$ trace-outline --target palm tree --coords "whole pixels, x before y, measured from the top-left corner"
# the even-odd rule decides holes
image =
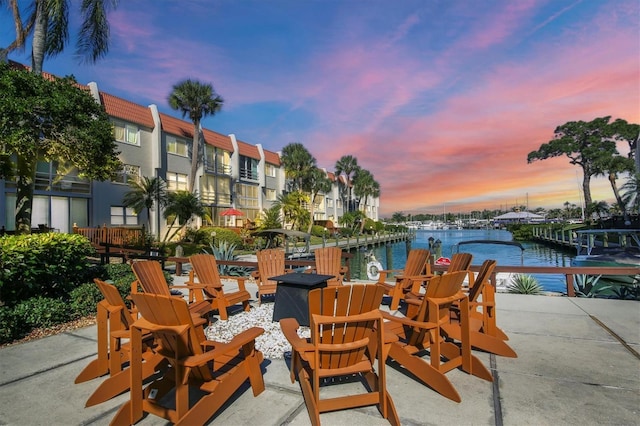
[[[206,209],[195,194],[189,191],[181,190],[168,193],[168,199],[164,214],[165,219],[172,219],[171,225],[168,228],[163,241],[168,241],[174,238],[187,224],[190,219],[194,216],[205,218],[208,216]],[[178,222],[179,227],[169,236],[172,227]]]
[[[303,190],[304,180],[307,179],[316,167],[316,160],[301,143],[291,143],[282,148],[281,161],[287,177],[291,180],[289,185],[291,191]]]
[[[632,213],[636,213],[640,212],[640,198],[639,194],[640,190],[640,172],[629,176],[627,180],[622,186],[621,188],[623,192],[622,197],[623,204],[619,205],[623,208],[626,207],[626,209]]]
[[[16,34],[16,40],[3,50],[4,54],[16,49],[24,47],[28,35],[33,35],[32,46],[32,72],[42,74],[44,59],[48,57],[54,57],[64,50],[69,40],[69,0],[32,0],[30,7],[30,13],[25,21],[22,20],[17,0],[0,0],[0,5],[7,2],[12,12]],[[80,6],[82,20],[76,44],[76,53],[81,62],[93,63],[107,54],[109,46],[109,24],[107,19],[108,9],[117,7],[118,0],[83,0]]]
[[[336,176],[344,175],[346,180],[344,184],[339,183],[341,190],[343,201],[343,207],[345,213],[352,210],[351,195],[351,174],[356,172],[359,168],[356,158],[350,155],[344,155],[336,162],[335,169]]]
[[[306,221],[308,214],[307,210],[302,207],[303,203],[308,201],[308,197],[300,191],[289,192],[291,193],[280,194],[277,198],[273,206],[282,211],[285,224],[290,223],[292,229],[296,230],[301,228]]]
[[[149,227],[151,223],[151,210],[156,203],[158,208],[162,207],[167,204],[168,199],[166,182],[161,177],[148,177],[144,176],[139,180],[132,180],[129,184],[131,190],[124,195],[123,202],[124,206],[132,208],[137,215],[145,208],[147,211],[147,223]]]
[[[313,225],[314,220],[315,200],[319,193],[328,193],[331,189],[332,185],[331,181],[327,176],[325,171],[317,168],[315,168],[306,179],[304,184],[305,190],[309,191],[310,195],[310,202],[309,215],[310,219],[306,233],[310,233]]]
[[[183,118],[188,115],[194,126],[192,144],[191,172],[189,176],[188,186],[188,190],[194,192],[196,174],[200,158],[201,120],[208,116],[212,116],[221,110],[224,101],[215,91],[211,84],[202,83],[195,80],[188,79],[174,85],[171,93],[168,98],[168,103],[172,109],[181,111]]]

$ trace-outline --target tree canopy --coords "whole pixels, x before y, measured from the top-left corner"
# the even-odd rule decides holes
[[[628,167],[634,163],[630,161],[615,161],[611,158],[622,157],[617,149],[617,142],[624,140],[628,142],[631,149],[628,158],[632,158],[636,150],[633,144],[637,137],[637,125],[629,124],[625,121],[619,119],[610,124],[610,116],[596,118],[590,122],[578,121],[568,122],[556,128],[554,132],[554,139],[540,146],[538,150],[529,153],[527,159],[528,163],[555,157],[566,156],[572,165],[577,165],[582,168],[583,176],[582,188],[588,213],[593,203],[590,188],[591,177],[598,175],[606,175],[613,181],[621,171],[633,172]]]
[[[110,121],[102,106],[97,103],[87,90],[82,89],[72,77],[57,79],[45,79],[40,75],[13,68],[6,64],[0,64],[0,143],[1,151],[15,160],[16,168],[0,167],[5,179],[16,177],[17,189],[16,227],[19,231],[28,232],[31,226],[31,208],[37,159],[52,160],[61,159],[77,168],[80,176],[97,180],[108,180],[121,167]]]
[[[204,83],[194,80],[188,79],[174,85],[171,93],[168,98],[168,103],[172,109],[181,111],[183,118],[188,116],[192,122],[194,126],[192,142],[191,163],[191,169],[189,177],[188,186],[189,191],[194,191],[196,174],[199,160],[201,157],[200,141],[201,137],[201,120],[208,116],[212,116],[221,110],[224,100],[215,91],[211,84]]]

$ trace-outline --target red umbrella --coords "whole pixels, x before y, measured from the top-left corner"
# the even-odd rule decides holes
[[[233,208],[230,208],[220,212],[220,216],[242,216],[244,215],[243,212]]]

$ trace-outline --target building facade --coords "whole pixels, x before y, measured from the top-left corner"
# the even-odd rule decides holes
[[[70,232],[75,224],[80,227],[111,226],[144,226],[154,235],[163,236],[169,226],[158,209],[137,215],[123,204],[124,195],[130,190],[129,183],[142,177],[160,177],[165,180],[169,191],[187,189],[191,166],[193,123],[159,112],[156,105],[145,106],[99,91],[97,83],[88,83],[87,88],[95,99],[103,105],[113,124],[115,141],[124,167],[115,180],[107,182],[89,181],[78,176],[77,171],[60,161],[38,163],[33,203],[32,226],[45,226],[60,232]],[[246,220],[255,221],[263,211],[269,209],[284,190],[286,177],[278,153],[264,149],[261,144],[252,144],[239,140],[234,134],[224,135],[203,127],[202,134],[204,142],[194,188],[216,226],[242,226]],[[330,172],[326,174],[333,182],[332,191],[316,197],[314,214],[315,220],[331,220],[338,223],[344,211],[336,176]],[[14,182],[0,180],[0,227],[10,231],[15,229],[16,186]],[[379,199],[370,199],[363,209],[368,218],[378,220]],[[220,216],[221,212],[232,207],[241,211],[244,216],[234,217]]]

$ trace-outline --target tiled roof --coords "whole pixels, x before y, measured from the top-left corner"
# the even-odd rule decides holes
[[[238,140],[237,142],[240,155],[251,158],[255,159],[260,160],[260,155],[257,147],[244,142]]]
[[[104,92],[100,92],[101,101],[109,115],[115,117],[153,129],[155,127],[152,115],[150,109],[141,105],[122,99]]]
[[[193,137],[193,123],[178,119],[163,113],[159,113],[162,127],[162,130],[168,133],[185,138],[192,139]]]
[[[233,152],[233,146],[230,138],[229,137],[207,129],[203,128],[203,134],[205,142],[210,145],[226,150],[226,151]]]
[[[32,68],[26,65],[10,60],[9,61],[9,66],[14,69],[19,70],[29,71],[30,72]],[[52,81],[60,77],[49,73],[45,71],[42,71],[42,77],[47,80]],[[76,86],[84,90],[88,91],[89,89],[88,85],[83,85],[77,82],[76,81]]]
[[[334,173],[332,172],[327,172],[327,176],[333,183],[336,179],[336,177]]]
[[[277,153],[265,150],[263,150],[265,158],[265,162],[278,166],[282,165],[281,164],[279,155]]]

